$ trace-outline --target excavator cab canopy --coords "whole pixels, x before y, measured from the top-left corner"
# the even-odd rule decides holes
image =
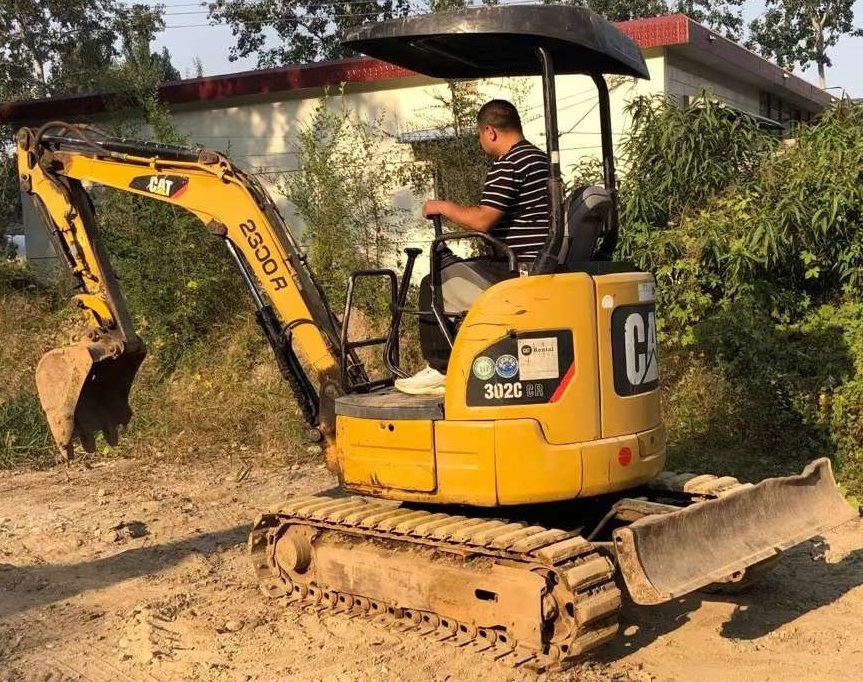
[[[598,96],[604,183],[611,205],[602,240],[595,254],[597,260],[610,260],[617,243],[618,223],[609,91],[603,75],[614,74],[647,79],[650,75],[638,46],[626,35],[605,19],[583,7],[498,5],[401,18],[364,26],[348,32],[342,39],[342,44],[365,54],[432,77],[451,79],[462,79],[516,76],[542,76],[546,145],[550,161],[549,198],[551,207],[549,237],[531,269],[531,274],[548,274],[555,271],[564,236],[564,205],[564,201],[561,176],[555,83],[555,74],[578,74],[592,77]]]
[[[649,79],[647,67],[638,46],[611,23],[586,8],[571,6],[527,6],[500,5],[416,16],[367,25],[347,33],[341,44],[363,53],[429,76],[448,79],[543,75],[536,48],[545,48],[550,53],[555,73],[592,75],[615,74]]]

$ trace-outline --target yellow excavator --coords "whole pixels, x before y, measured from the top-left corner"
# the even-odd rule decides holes
[[[467,78],[538,75],[542,81],[550,172],[551,225],[547,242],[525,276],[507,247],[486,235],[437,232],[429,256],[432,299],[426,311],[406,306],[417,250],[409,250],[401,279],[391,269],[357,272],[350,276],[346,310],[340,319],[331,309],[299,245],[260,183],[219,152],[113,138],[89,126],[54,123],[18,132],[19,176],[78,286],[74,301],[88,316],[87,334],[77,345],[47,352],[36,370],[38,392],[59,450],[70,457],[76,441],[91,450],[99,432],[112,444],[130,419],[129,390],[145,355],[99,237],[87,182],[184,207],[224,244],[248,287],[262,328],[315,440],[324,440],[328,467],[338,476],[341,492],[292,500],[255,520],[249,539],[251,562],[265,593],[326,609],[366,615],[432,636],[487,649],[496,657],[541,668],[562,665],[616,637],[622,588],[639,604],[657,604],[708,586],[741,584],[771,563],[781,552],[856,515],[839,494],[827,460],[814,461],[799,475],[744,485],[729,476],[662,474],[667,450],[660,411],[653,276],[613,258],[618,229],[609,96],[604,74],[647,78],[647,68],[636,45],[607,21],[580,7],[508,5],[405,18],[359,28],[344,38],[350,48],[437,78]],[[597,85],[605,183],[562,194],[555,89],[555,74],[584,74]],[[436,325],[452,347],[444,397],[405,395],[392,388],[400,367],[400,329],[408,313]],[[470,310],[452,314],[440,304],[440,244],[470,238],[482,240],[506,258],[510,269],[491,282],[465,262],[458,267],[483,290]],[[391,290],[392,321],[387,336],[350,340],[347,331],[357,280],[380,277]],[[377,345],[388,369],[385,377],[372,380],[357,350]]]

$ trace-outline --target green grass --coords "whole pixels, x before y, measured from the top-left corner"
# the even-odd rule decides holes
[[[55,457],[55,449],[37,397],[31,394],[23,394],[0,402],[0,468],[9,469],[24,465],[35,466],[51,463]]]

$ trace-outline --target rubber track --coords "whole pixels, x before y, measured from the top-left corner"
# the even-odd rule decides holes
[[[718,498],[742,487],[751,487],[752,483],[741,483],[738,479],[728,476],[719,476],[708,474],[677,473],[668,471],[662,472],[648,484],[649,488],[658,492],[671,492],[688,496],[695,502]]]
[[[621,595],[613,580],[613,563],[584,538],[569,532],[521,524],[412,510],[355,497],[337,498],[312,496],[291,501],[278,511],[260,516],[256,521],[249,537],[250,556],[262,590],[270,597],[290,596],[294,601],[321,611],[331,610],[347,612],[351,616],[365,616],[400,631],[415,631],[422,635],[472,648],[514,666],[524,665],[538,671],[569,666],[579,657],[614,638],[618,629],[617,617],[621,603]],[[576,626],[567,640],[546,646],[543,652],[528,648],[504,631],[478,628],[472,623],[455,621],[443,615],[400,608],[359,595],[338,593],[316,584],[294,584],[277,568],[272,547],[281,529],[295,524],[336,531],[362,540],[366,538],[382,538],[394,543],[417,544],[436,548],[458,556],[486,557],[524,564],[526,571],[544,567],[555,572],[559,582],[570,589]]]

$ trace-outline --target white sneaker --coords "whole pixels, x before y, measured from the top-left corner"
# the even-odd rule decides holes
[[[396,379],[394,383],[395,388],[400,391],[408,394],[419,395],[444,395],[445,391],[445,384],[446,376],[438,371],[430,367],[427,367],[411,377]]]

